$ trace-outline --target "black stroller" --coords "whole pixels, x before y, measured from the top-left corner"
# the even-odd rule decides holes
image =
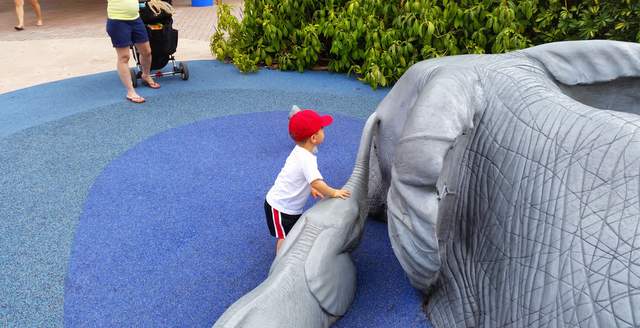
[[[147,30],[150,45],[152,53],[151,74],[155,77],[178,75],[184,80],[189,80],[189,74],[187,64],[182,62],[176,62],[173,54],[177,51],[178,35],[178,30],[173,29],[172,25],[173,21],[172,17],[169,13],[162,12],[156,16],[153,12],[147,5],[147,0],[138,0],[141,5],[140,12],[140,16]],[[131,49],[136,62],[136,67],[130,69],[133,87],[137,87],[138,81],[142,76],[142,69],[140,61],[140,55],[137,49],[131,45]],[[161,71],[171,60],[171,70]],[[162,0],[171,5],[172,0]]]

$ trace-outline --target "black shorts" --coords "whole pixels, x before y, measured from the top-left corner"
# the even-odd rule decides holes
[[[281,212],[276,209],[271,207],[265,199],[264,206],[266,219],[269,231],[271,235],[279,239],[284,239],[289,232],[293,227],[297,221],[301,216],[301,214],[295,215],[291,215]]]

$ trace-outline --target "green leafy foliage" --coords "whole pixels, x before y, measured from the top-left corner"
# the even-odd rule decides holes
[[[392,84],[412,65],[421,60],[443,56],[465,54],[502,53],[543,43],[565,40],[592,39],[610,39],[640,42],[640,0],[456,0],[348,0],[245,0],[244,15],[241,22],[232,15],[229,5],[224,4],[218,7],[218,22],[215,33],[211,37],[211,52],[220,60],[233,62],[242,72],[256,71],[259,66],[302,71],[313,68],[355,74],[375,88]]]

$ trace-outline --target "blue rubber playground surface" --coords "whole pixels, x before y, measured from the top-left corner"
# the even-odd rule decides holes
[[[263,70],[251,75],[240,74],[233,66],[213,61],[189,61],[190,81],[173,78],[160,79],[161,89],[138,88],[147,101],[143,106],[127,102],[115,71],[45,84],[0,95],[0,317],[0,327],[210,327],[230,304],[265,280],[274,254],[274,239],[268,234],[261,202],[293,145],[287,134],[287,113],[292,104],[334,115],[334,123],[326,129],[326,140],[320,149],[318,159],[321,172],[330,184],[340,187],[350,175],[364,122],[389,90],[375,90],[351,77],[323,72],[294,73]],[[385,224],[369,220],[359,248],[352,255],[358,269],[358,290],[352,309],[333,327],[431,327],[422,311],[422,296],[410,285],[392,251]]]

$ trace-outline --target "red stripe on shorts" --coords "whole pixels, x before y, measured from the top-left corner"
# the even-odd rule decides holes
[[[285,238],[285,234],[283,228],[282,229],[281,218],[280,213],[274,208],[272,208],[273,214],[273,219],[274,225],[276,232],[276,237],[279,239],[283,239]]]

